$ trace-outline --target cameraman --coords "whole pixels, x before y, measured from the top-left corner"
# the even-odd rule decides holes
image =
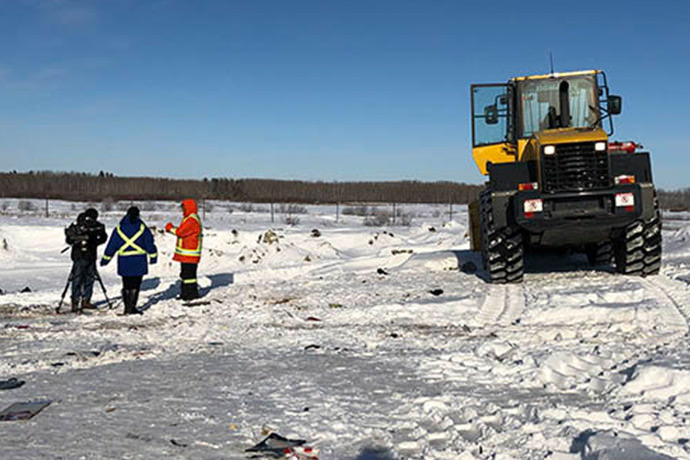
[[[91,304],[93,285],[97,275],[96,269],[97,251],[97,246],[102,244],[107,240],[107,236],[104,225],[97,221],[98,213],[96,209],[90,208],[78,215],[76,223],[72,223],[69,227],[65,229],[66,243],[72,246],[71,259],[73,263],[71,274],[72,287],[71,296],[72,312],[80,312],[84,309],[94,308]]]

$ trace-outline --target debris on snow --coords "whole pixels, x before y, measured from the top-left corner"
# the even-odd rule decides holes
[[[25,381],[16,379],[17,378],[11,378],[9,379],[0,381],[0,390],[6,390],[18,388],[24,385]]]
[[[302,439],[290,439],[272,431],[267,437],[255,445],[245,450],[245,452],[256,452],[266,455],[270,455],[276,458],[293,458],[301,460],[304,459],[316,459],[318,455],[311,455],[312,453],[317,454],[314,449],[306,446],[307,441]],[[312,456],[303,456],[309,454]]]
[[[170,439],[170,441],[172,445],[185,448],[189,446],[187,445],[189,444],[181,442],[174,439]]]
[[[54,401],[50,400],[38,400],[40,401],[18,402],[13,404],[1,411],[0,412],[0,421],[6,421],[27,420],[33,417]]]
[[[259,242],[262,242],[270,245],[279,242],[279,237],[273,230],[269,229],[259,237]]]

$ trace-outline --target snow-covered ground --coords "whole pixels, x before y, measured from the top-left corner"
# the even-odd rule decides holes
[[[371,227],[363,225],[362,217],[341,214],[337,220],[334,206],[307,206],[297,225],[286,226],[284,214],[276,213],[273,224],[267,206],[217,203],[206,213],[205,248],[199,271],[206,304],[188,308],[176,300],[178,265],[171,261],[174,238],[155,232],[161,260],[145,280],[139,305],[147,309],[143,316],[123,317],[108,309],[79,316],[54,313],[70,268],[69,253],[60,253],[64,245],[63,229],[85,205],[51,201],[49,218],[38,200],[35,211],[18,211],[18,200],[0,200],[0,359],[0,381],[15,377],[27,383],[18,389],[0,391],[0,410],[17,401],[49,399],[55,401],[30,421],[0,423],[0,458],[242,459],[267,425],[283,435],[306,439],[321,450],[321,459],[690,459],[690,214],[665,215],[663,274],[645,279],[615,275],[611,270],[592,270],[581,255],[545,254],[529,256],[523,285],[487,285],[482,278],[481,263],[468,249],[466,210],[457,206],[451,221],[445,205],[398,206],[412,219],[410,226]],[[180,219],[175,203],[143,203],[142,216],[151,227]],[[113,263],[100,271],[111,298],[119,300],[119,281]],[[109,232],[124,213],[119,209],[101,216]],[[480,267],[477,273],[462,272],[470,261]],[[102,291],[95,286],[95,300],[102,301]]]

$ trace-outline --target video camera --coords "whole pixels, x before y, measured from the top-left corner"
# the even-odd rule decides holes
[[[66,240],[69,245],[78,247],[79,251],[86,252],[89,250],[89,241],[94,233],[98,231],[98,227],[95,225],[96,221],[90,218],[83,213],[80,213],[76,222],[69,225],[65,230]]]

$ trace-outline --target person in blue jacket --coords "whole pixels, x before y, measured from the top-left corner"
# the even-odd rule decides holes
[[[142,314],[136,307],[143,275],[148,273],[147,256],[151,264],[157,263],[157,251],[152,233],[139,217],[139,209],[133,206],[129,208],[126,215],[112,232],[100,263],[101,266],[106,266],[116,253],[118,257],[118,275],[122,277],[123,285],[122,296],[125,307],[124,314]]]

